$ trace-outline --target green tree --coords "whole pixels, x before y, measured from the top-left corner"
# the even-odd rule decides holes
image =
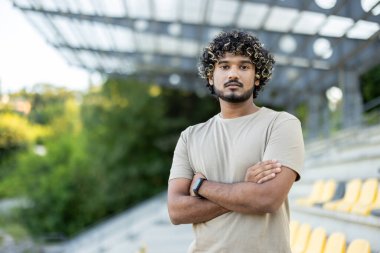
[[[150,91],[154,86],[132,80],[110,79],[104,86],[100,93],[89,94],[84,101],[83,113],[84,125],[86,129],[91,129],[88,133],[88,139],[97,144],[91,146],[89,152],[94,156],[95,166],[104,171],[105,179],[109,183],[106,191],[109,213],[114,213],[122,210],[144,199],[165,189],[167,185],[167,181],[174,147],[181,131],[189,125],[201,122],[207,119],[216,112],[217,105],[216,101],[209,97],[202,99],[191,93],[172,89],[160,88],[159,95],[153,97]]]
[[[363,102],[366,103],[376,98],[380,98],[380,85],[379,87],[380,81],[380,65],[376,66],[365,73],[360,77],[361,89],[362,94],[363,98]]]

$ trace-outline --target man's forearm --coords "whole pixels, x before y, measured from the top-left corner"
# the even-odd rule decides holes
[[[263,184],[258,184],[250,182],[244,182],[229,184],[225,183],[221,183],[209,181],[205,181],[199,191],[199,194],[205,198],[221,206],[226,209],[237,212],[244,213],[251,213],[260,214],[264,213],[271,212],[270,198],[265,196],[264,191]]]
[[[172,223],[177,225],[182,224],[199,223],[206,222],[230,211],[206,199],[201,199],[196,197],[190,196],[173,196],[169,201],[169,215]]]
[[[280,173],[273,179],[261,184],[250,182],[244,182],[228,184],[209,181],[204,181],[198,192],[202,196],[211,201],[229,210],[237,212],[255,214],[271,213],[277,211],[284,202],[291,187],[296,178],[296,173],[292,170],[286,167],[282,167],[282,172]]]

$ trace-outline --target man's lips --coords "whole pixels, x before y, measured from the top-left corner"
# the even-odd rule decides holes
[[[228,87],[242,87],[243,85],[237,82],[228,82],[230,83],[226,83],[225,85],[226,89]]]

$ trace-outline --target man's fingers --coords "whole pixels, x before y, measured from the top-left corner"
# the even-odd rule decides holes
[[[252,167],[258,167],[271,164],[276,163],[277,163],[277,160],[274,159],[272,160],[261,161],[257,163]]]
[[[268,161],[263,161],[256,164],[248,169],[246,173],[245,180],[246,181],[248,181],[258,183],[258,182],[262,183],[271,179],[276,176],[276,174],[281,172],[281,166],[283,165],[276,160],[266,160]]]
[[[269,169],[264,171],[260,173],[256,176],[256,180],[259,181],[265,177],[266,177],[272,174],[274,175],[280,172],[281,172],[281,168],[277,167],[278,168]]]
[[[259,184],[263,183],[272,179],[275,177],[275,173],[272,173],[264,177],[258,181]]]
[[[247,173],[251,174],[249,175],[254,177],[258,176],[265,171],[271,170],[275,168],[280,168],[281,166],[281,164],[279,163],[263,163],[259,166],[254,166],[248,169]]]

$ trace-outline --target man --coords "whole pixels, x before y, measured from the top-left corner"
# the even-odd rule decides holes
[[[289,211],[287,195],[294,181],[298,180],[303,163],[304,153],[303,137],[299,120],[286,112],[277,112],[267,108],[255,106],[253,100],[271,77],[274,60],[272,56],[255,37],[245,32],[233,31],[220,33],[203,51],[199,67],[200,75],[207,80],[207,85],[211,91],[219,100],[221,112],[204,123],[189,127],[182,132],[175,149],[168,187],[168,209],[170,218],[173,224],[193,223],[195,238],[188,252],[227,253],[269,253],[290,253],[289,238]]]

